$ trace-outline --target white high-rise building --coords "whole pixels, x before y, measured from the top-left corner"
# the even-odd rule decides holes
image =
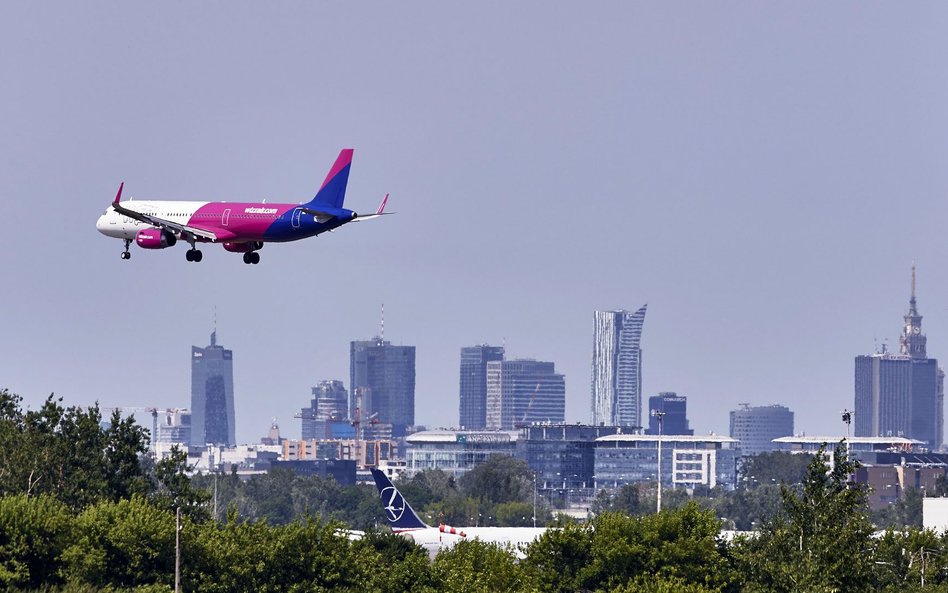
[[[596,425],[627,426],[641,426],[642,390],[642,354],[640,342],[647,305],[643,306],[633,313],[626,311],[595,311],[594,343],[592,363],[591,410],[592,423]]]

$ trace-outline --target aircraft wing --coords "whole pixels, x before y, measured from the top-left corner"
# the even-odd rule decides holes
[[[121,194],[122,186],[112,204],[113,208],[121,215],[152,225],[156,227],[170,230],[183,235],[189,234],[194,237],[203,239],[214,242],[222,239],[215,233],[201,228],[188,225],[184,225],[152,215],[140,212],[124,207],[119,201]]]

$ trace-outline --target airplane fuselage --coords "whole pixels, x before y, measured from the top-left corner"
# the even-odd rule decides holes
[[[455,533],[434,527],[416,529],[396,530],[397,534],[408,539],[421,546],[426,550],[431,558],[443,550],[449,549],[461,541],[470,540],[478,540],[484,543],[492,543],[511,548],[518,557],[523,557],[522,547],[532,543],[549,529],[545,528],[515,527],[467,527],[454,529]]]
[[[336,217],[320,223],[316,216],[306,213],[301,205],[239,202],[147,201],[127,201],[122,204],[127,209],[174,222],[183,226],[199,227],[211,231],[219,237],[218,242],[238,243],[253,242],[286,242],[311,237],[336,228],[351,221],[351,217]],[[154,228],[150,224],[124,216],[110,206],[98,220],[95,227],[102,233],[111,237],[134,240],[139,231]]]

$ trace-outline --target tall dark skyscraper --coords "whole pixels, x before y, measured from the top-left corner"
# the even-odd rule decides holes
[[[592,423],[596,425],[623,426],[641,426],[642,390],[642,354],[640,342],[647,305],[643,306],[634,313],[626,311],[596,311],[594,318],[594,345],[592,363],[591,408]]]
[[[215,445],[236,446],[234,403],[233,376],[233,352],[216,344],[216,329],[210,336],[210,345],[204,348],[192,346],[191,362],[192,370],[191,411],[191,439],[190,443],[192,447],[203,447],[209,444]]]
[[[652,415],[652,411],[664,412],[662,419],[662,435],[694,435],[694,430],[690,429],[687,417],[687,397],[679,396],[673,392],[663,392],[649,398],[649,404],[647,412],[649,423],[645,433],[651,435],[659,435],[659,427],[658,418]]]
[[[352,341],[350,347],[350,388],[349,405],[350,417],[354,416],[357,400],[361,397],[363,418],[377,412],[379,422],[392,424],[392,434],[397,437],[405,434],[406,428],[414,424],[415,390],[415,346],[393,346],[387,341],[377,338],[370,341]]]
[[[908,312],[905,316],[900,339],[900,351],[897,355],[883,350],[872,355],[857,356],[855,360],[855,436],[902,436],[923,441],[931,449],[940,448],[943,442],[944,373],[938,366],[937,359],[927,358],[927,339],[921,328],[922,316],[918,313],[915,292],[915,269],[913,265],[912,274],[912,288]]]
[[[480,345],[461,348],[460,358],[459,405],[459,426],[468,429],[482,429],[486,427],[487,391],[487,363],[494,361],[500,361],[504,359],[504,347]]]
[[[555,372],[554,363],[530,360],[502,360],[487,362],[487,396],[486,429],[511,430],[519,425],[540,422],[563,423],[565,415],[565,380],[563,375]]]

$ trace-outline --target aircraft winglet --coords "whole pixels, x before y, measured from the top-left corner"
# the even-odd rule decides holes
[[[381,203],[376,213],[378,215],[383,214],[387,201],[389,197],[389,193],[387,193]]]
[[[118,190],[114,200],[113,199],[113,204],[118,204],[120,200],[122,192],[124,186],[124,182],[121,182]]]

